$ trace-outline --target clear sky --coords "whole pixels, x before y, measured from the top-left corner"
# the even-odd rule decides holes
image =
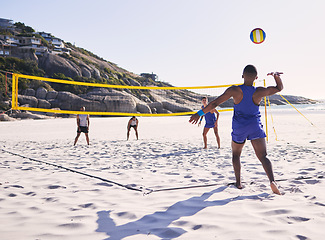
[[[267,84],[274,84],[273,78],[265,75],[271,71],[283,71],[284,94],[298,95],[315,99],[324,99],[325,83],[324,71],[325,67],[325,0],[271,0],[156,0],[58,0],[54,1],[34,0],[13,0],[7,1],[1,0],[1,17],[22,22],[38,31],[50,32],[57,37],[91,51],[107,60],[115,63],[119,66],[134,73],[153,72],[159,76],[159,80],[170,83],[175,86],[192,86],[240,83],[243,68],[248,64],[253,64],[257,67],[260,79],[267,78]],[[266,41],[260,45],[252,43],[249,37],[251,30],[258,27],[266,31]]]

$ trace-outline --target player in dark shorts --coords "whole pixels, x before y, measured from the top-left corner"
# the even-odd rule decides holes
[[[86,140],[88,145],[89,145],[89,136],[88,136],[90,120],[89,122],[89,115],[85,114],[78,114],[77,117],[77,135],[74,142],[74,144],[75,146],[77,142],[79,137],[82,132],[85,133]],[[85,107],[81,107],[80,111],[85,111]]]
[[[129,140],[129,136],[131,128],[134,128],[137,140],[138,140],[138,132],[137,130],[139,121],[138,120],[134,115],[128,122],[127,129],[127,140]]]

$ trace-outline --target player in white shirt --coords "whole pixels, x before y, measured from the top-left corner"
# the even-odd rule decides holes
[[[81,132],[85,133],[87,143],[89,146],[89,137],[88,135],[90,122],[89,119],[89,115],[85,114],[78,114],[77,117],[77,127],[78,125],[77,131],[77,135],[74,142],[74,145],[76,145],[76,144],[81,133]],[[80,111],[85,111],[85,107],[81,107]]]

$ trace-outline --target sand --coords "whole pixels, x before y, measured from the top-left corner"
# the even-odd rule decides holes
[[[231,160],[231,113],[222,113],[220,117],[219,130],[221,141],[221,149],[217,149],[217,144],[211,130],[208,135],[208,150],[203,149],[202,128],[188,124],[189,116],[177,117],[139,118],[139,141],[135,140],[135,133],[131,130],[130,140],[126,142],[126,126],[129,118],[90,118],[90,147],[82,134],[76,146],[72,146],[76,132],[76,119],[27,120],[12,122],[0,122],[0,240],[21,239],[79,239],[247,239],[324,239],[325,213],[325,134],[325,111],[306,111],[305,115],[314,123],[316,128],[295,111],[280,111],[273,114],[278,141],[276,139],[269,119],[269,132],[268,155],[273,164],[274,174],[280,186],[281,196],[272,193],[266,176],[248,141],[244,148],[242,158],[242,177],[244,189],[240,190],[229,184],[234,182],[234,176]],[[60,168],[36,161],[42,161],[64,167]],[[67,169],[80,172],[72,172]]]

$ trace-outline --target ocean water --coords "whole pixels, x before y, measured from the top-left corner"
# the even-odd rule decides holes
[[[278,112],[284,112],[297,111],[297,110],[305,112],[318,112],[316,111],[324,112],[325,110],[325,101],[322,101],[316,104],[293,104],[293,106],[289,105],[290,104],[284,105],[280,105],[267,107],[267,110]],[[263,111],[264,111],[264,106],[260,106],[260,110]]]

